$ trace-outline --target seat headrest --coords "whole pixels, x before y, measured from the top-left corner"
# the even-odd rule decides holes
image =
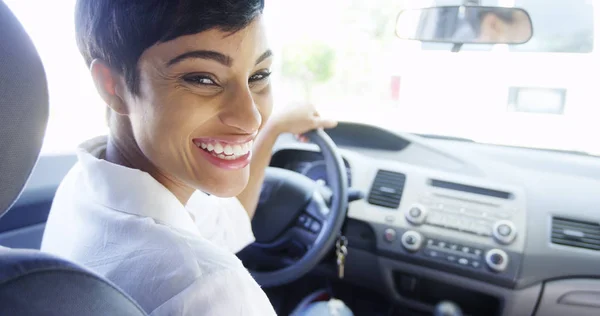
[[[9,209],[21,192],[38,158],[41,149],[48,118],[48,93],[45,72],[40,58],[31,40],[22,26],[3,1],[0,1],[0,216]]]

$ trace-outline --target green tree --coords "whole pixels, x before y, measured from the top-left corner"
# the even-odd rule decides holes
[[[283,75],[292,79],[299,80],[304,87],[306,100],[310,102],[313,87],[318,84],[327,82],[333,75],[335,71],[335,61],[336,57],[335,50],[323,42],[315,41],[304,41],[293,45],[287,46],[283,49],[282,71]]]

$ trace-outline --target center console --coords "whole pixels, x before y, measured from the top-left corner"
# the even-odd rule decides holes
[[[520,188],[469,177],[444,173],[436,173],[411,166],[401,166],[397,164],[360,173],[353,175],[372,185],[366,199],[360,203],[354,202],[349,211],[349,217],[368,222],[378,235],[377,250],[381,255],[435,268],[509,288],[514,287],[520,266],[525,243],[526,225],[525,196]]]

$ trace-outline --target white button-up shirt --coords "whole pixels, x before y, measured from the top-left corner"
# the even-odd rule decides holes
[[[78,150],[78,161],[59,186],[47,223],[42,244],[42,251],[53,253],[87,267],[111,280],[135,299],[149,315],[275,315],[274,310],[266,295],[234,254],[254,240],[248,215],[236,198],[222,199],[196,191],[186,207],[169,191],[147,173],[114,164],[102,159],[106,148],[106,137],[99,137],[82,144]]]

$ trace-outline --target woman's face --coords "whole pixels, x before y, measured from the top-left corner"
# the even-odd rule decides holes
[[[262,125],[270,115],[272,108],[272,97],[269,79],[271,63],[271,53],[268,46],[261,17],[257,17],[250,25],[234,34],[214,29],[192,35],[184,36],[150,47],[140,57],[138,67],[140,74],[140,91],[138,95],[126,98],[126,104],[135,140],[142,153],[162,175],[189,187],[202,190],[217,196],[235,196],[243,190],[248,181],[252,142]]]

